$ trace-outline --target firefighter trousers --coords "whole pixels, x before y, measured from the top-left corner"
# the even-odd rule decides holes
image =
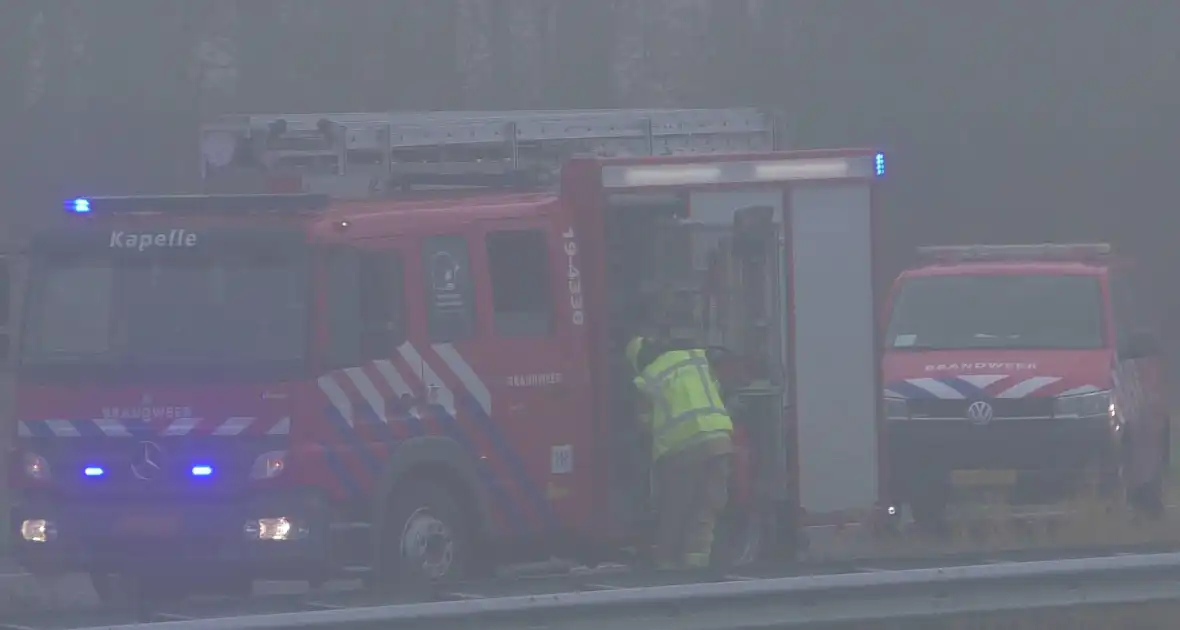
[[[665,569],[709,566],[715,526],[728,500],[728,485],[730,476],[732,443],[728,435],[686,448],[680,452],[669,453],[655,462],[656,526],[654,545],[657,568]]]

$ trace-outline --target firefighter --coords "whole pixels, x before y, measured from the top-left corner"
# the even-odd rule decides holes
[[[724,405],[718,385],[713,379],[705,350],[677,348],[673,345],[637,335],[625,347],[626,358],[636,374],[634,383],[643,395],[641,416],[652,436],[653,478],[656,518],[654,541],[656,567],[662,569],[709,567],[715,523],[727,502],[731,460],[733,424]]]

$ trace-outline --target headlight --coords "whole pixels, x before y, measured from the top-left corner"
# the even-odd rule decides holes
[[[26,451],[23,455],[23,468],[25,473],[28,478],[38,481],[47,481],[50,477],[50,469],[47,460],[39,455]]]
[[[1113,415],[1114,411],[1110,391],[1105,391],[1084,394],[1060,397],[1055,400],[1054,407],[1054,415],[1058,417],[1071,418],[1105,416]]]
[[[285,461],[287,453],[284,451],[272,451],[264,453],[256,458],[251,468],[250,477],[257,480],[274,478],[280,475],[285,469]]]
[[[908,405],[905,399],[885,397],[885,414],[887,419],[909,419]]]

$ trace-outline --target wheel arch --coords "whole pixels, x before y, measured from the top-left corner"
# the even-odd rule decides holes
[[[488,499],[481,483],[477,462],[453,439],[440,436],[422,436],[405,441],[396,448],[386,462],[376,489],[372,523],[382,523],[388,511],[398,488],[409,482],[423,480],[441,484],[454,493],[454,497],[468,517],[472,535],[479,541],[488,537]]]

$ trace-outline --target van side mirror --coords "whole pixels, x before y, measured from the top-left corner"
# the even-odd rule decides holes
[[[1120,346],[1118,350],[1119,358],[1125,360],[1146,358],[1158,356],[1160,352],[1158,340],[1152,332],[1145,330],[1137,330],[1131,332],[1127,339]]]

